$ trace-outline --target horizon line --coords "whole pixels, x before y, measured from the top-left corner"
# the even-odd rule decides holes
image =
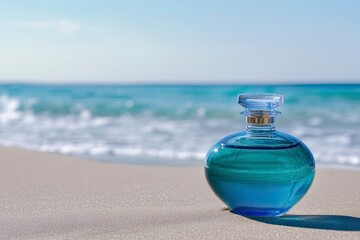
[[[46,80],[24,79],[0,79],[0,85],[12,85],[10,84],[19,85],[146,85],[170,85],[168,86],[177,85],[197,85],[201,86],[206,85],[333,85],[360,84],[360,79],[310,79],[286,80],[282,79],[278,80],[247,80],[243,79],[235,80],[180,80],[150,80],[128,81],[102,80],[104,81],[96,80],[90,80],[86,81],[82,80]]]

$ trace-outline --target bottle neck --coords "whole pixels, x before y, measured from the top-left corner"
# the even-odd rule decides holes
[[[252,135],[261,135],[270,133],[275,131],[275,116],[270,114],[264,113],[259,114],[259,112],[256,112],[256,113],[247,115],[246,121],[247,123],[247,127],[246,131]]]

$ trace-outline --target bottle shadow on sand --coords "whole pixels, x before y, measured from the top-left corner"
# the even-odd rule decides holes
[[[298,215],[287,214],[277,217],[246,217],[252,220],[269,224],[287,226],[304,228],[319,229],[327,230],[350,231],[360,231],[360,218],[351,216],[337,215]],[[225,207],[220,210],[227,211],[231,212],[228,207]]]
[[[350,231],[360,231],[360,218],[356,217],[339,215],[292,215],[285,215],[278,217],[247,217],[250,219],[261,222],[270,224],[287,226],[304,228],[321,229],[327,230]]]

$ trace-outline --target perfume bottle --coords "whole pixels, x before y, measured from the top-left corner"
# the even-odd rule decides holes
[[[283,95],[279,94],[239,94],[238,103],[246,109],[241,114],[246,115],[247,126],[246,130],[231,134],[219,140],[211,147],[206,156],[205,167],[205,175],[210,186],[214,192],[234,213],[247,216],[278,216],[284,214],[300,200],[308,190],[313,180],[315,172],[315,162],[312,154],[306,145],[298,139],[288,134],[276,130],[274,124],[276,116],[281,113],[274,109],[283,104],[284,100]]]

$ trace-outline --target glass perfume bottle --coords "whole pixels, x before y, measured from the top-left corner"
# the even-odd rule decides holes
[[[274,109],[283,104],[283,94],[240,94],[237,102],[246,109],[242,114],[247,116],[247,130],[231,134],[219,140],[211,147],[206,156],[205,167],[205,175],[210,186],[214,192],[234,213],[247,216],[278,216],[284,214],[300,200],[308,190],[313,180],[315,172],[315,164],[313,156],[307,146],[298,139],[292,136],[276,130],[274,124],[276,116],[281,113]]]

